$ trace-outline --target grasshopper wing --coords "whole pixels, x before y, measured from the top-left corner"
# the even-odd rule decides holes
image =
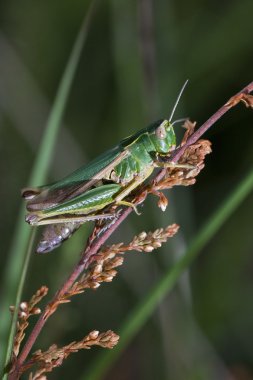
[[[58,181],[51,184],[35,188],[26,188],[22,190],[22,195],[27,201],[27,210],[32,211],[45,210],[53,207],[61,203],[71,199],[83,193],[94,186],[103,179],[108,179],[111,172],[116,165],[129,154],[127,150],[125,150],[119,146],[117,146],[112,149],[99,156],[88,164],[78,169],[69,175]]]

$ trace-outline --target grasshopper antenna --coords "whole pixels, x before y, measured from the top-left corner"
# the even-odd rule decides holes
[[[175,124],[185,122],[187,120],[189,120],[189,118],[187,117],[179,119],[178,119],[172,122],[171,125],[174,126]]]
[[[188,79],[187,79],[180,91],[180,92],[178,96],[175,104],[172,110],[169,120],[170,123],[173,117],[178,104],[184,90],[188,82]]]

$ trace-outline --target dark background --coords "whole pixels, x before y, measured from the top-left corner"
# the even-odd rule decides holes
[[[49,175],[49,181],[62,177],[152,121],[169,116],[181,87],[187,78],[189,82],[173,118],[189,117],[200,125],[235,93],[252,81],[253,48],[252,43],[253,30],[252,26],[253,0],[218,1],[214,0],[154,1],[150,0],[128,1],[100,1],[94,17],[70,94]],[[253,379],[253,278],[252,194],[246,199],[205,248],[175,289],[165,298],[104,379],[236,379],[244,380]],[[223,117],[206,135],[212,142],[213,153],[207,157],[206,166],[193,187],[179,188],[169,194],[170,205],[164,214],[156,206],[155,200],[149,198],[140,216],[132,215],[112,238],[112,242],[129,241],[134,234],[155,229],[176,221],[181,226],[180,233],[166,246],[152,254],[129,253],[115,280],[110,284],[103,284],[96,292],[90,291],[73,299],[72,303],[62,307],[46,326],[38,342],[37,348],[45,349],[53,343],[63,345],[79,339],[93,329],[104,330],[111,329],[117,332],[128,314],[143,298],[161,277],[166,268],[183,252],[205,222],[252,167],[253,147],[252,111],[240,105]],[[54,96],[82,20],[87,11],[89,1],[10,1],[0,2],[0,142],[1,256],[0,269],[4,271],[15,228],[17,214],[21,204],[20,191],[27,183]],[[52,295],[63,281],[78,258],[88,232],[86,226],[54,253],[43,256],[34,254],[30,266],[23,299],[28,299],[40,285],[48,285]],[[48,376],[53,379],[85,379],[85,371],[102,349],[95,349],[70,356],[63,366]],[[179,140],[182,133],[178,124],[175,128]]]

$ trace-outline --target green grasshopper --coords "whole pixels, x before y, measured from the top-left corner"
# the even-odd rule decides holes
[[[176,146],[176,138],[171,119],[185,85],[180,93],[169,120],[160,120],[141,130],[135,134],[123,140],[115,147],[101,155],[87,165],[83,166],[66,177],[54,183],[36,188],[24,188],[21,195],[28,201],[26,205],[28,213],[25,220],[33,226],[47,225],[36,251],[42,253],[50,252],[68,238],[84,223],[91,220],[108,219],[114,218],[115,214],[105,212],[107,206],[116,205],[132,206],[136,210],[135,206],[126,200],[127,196],[135,189],[150,177],[156,167],[170,166],[174,164],[164,162],[165,158]],[[189,168],[186,164],[179,166]]]

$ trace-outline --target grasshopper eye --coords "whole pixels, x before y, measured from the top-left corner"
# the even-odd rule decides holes
[[[155,130],[155,134],[157,138],[162,140],[166,138],[166,129],[164,123],[163,123]]]

